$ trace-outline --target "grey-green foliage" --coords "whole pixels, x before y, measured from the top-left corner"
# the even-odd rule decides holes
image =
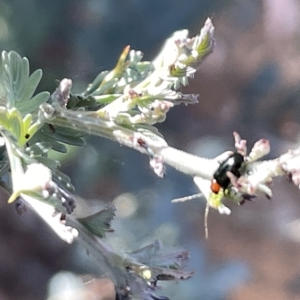
[[[112,205],[108,205],[107,207],[92,215],[85,218],[78,218],[78,219],[82,224],[85,227],[92,233],[96,236],[100,238],[101,238],[105,237],[105,233],[113,231],[111,228],[111,222],[113,218],[115,215],[116,208]]]
[[[12,51],[8,53],[5,51],[2,52],[1,77],[1,82],[4,87],[6,93],[1,96],[6,98],[7,104],[7,109],[16,108],[22,115],[26,115],[28,113],[37,113],[39,105],[47,101],[51,93],[45,91],[37,94],[33,96],[38,85],[42,77],[42,70],[36,70],[30,75],[29,63],[27,58],[21,58],[16,52]]]
[[[145,79],[154,71],[154,67],[152,63],[142,61],[143,55],[140,51],[131,51],[128,56],[128,60],[123,68],[121,68],[117,75],[108,80],[107,79],[112,72],[106,71],[101,72],[87,88],[82,94],[75,95],[71,95],[70,99],[68,103],[68,108],[76,108],[83,107],[88,110],[93,109],[93,110],[106,105],[121,97],[124,91],[124,89],[129,83],[132,87]]]
[[[2,110],[0,124],[4,129],[9,131],[17,140],[24,139],[28,128],[24,128],[26,122],[21,118],[29,114],[32,120],[37,121],[39,109],[40,105],[48,101],[50,97],[50,93],[45,91],[35,95],[35,91],[42,77],[42,70],[37,70],[30,74],[29,60],[13,51],[9,52],[3,51],[2,56],[0,72],[1,94],[1,107],[8,110]],[[74,190],[73,186],[71,185],[69,177],[58,170],[57,168],[60,164],[53,160],[47,157],[50,149],[64,153],[68,152],[67,151],[65,144],[80,146],[85,145],[82,137],[86,134],[67,128],[60,128],[47,124],[40,124],[40,128],[31,136],[27,139],[23,159],[28,163],[32,163],[32,158],[44,164],[52,170],[53,174],[54,180],[60,183],[64,188]]]
[[[52,125],[53,124],[44,124],[38,132],[34,135],[28,145],[34,145],[35,143],[44,142],[51,144],[51,149],[63,153],[67,153],[67,149],[65,144],[76,146],[83,146],[85,143],[83,138],[85,134],[79,131],[74,129],[70,129]]]
[[[2,133],[9,134],[15,143],[16,155],[22,159],[24,165],[39,162],[51,169],[53,181],[58,184],[59,190],[52,194],[47,201],[57,208],[64,211],[63,204],[58,201],[59,191],[68,196],[69,191],[73,192],[74,188],[71,183],[69,177],[58,170],[61,163],[48,157],[48,153],[51,149],[61,152],[67,152],[66,144],[77,146],[84,145],[83,137],[86,133],[73,129],[42,122],[39,118],[39,111],[40,105],[47,102],[50,96],[49,92],[42,92],[34,96],[35,90],[43,74],[39,69],[30,75],[28,60],[19,56],[16,52],[3,52],[0,72],[1,92],[2,97],[0,115],[0,126]],[[152,299],[156,297],[152,290],[148,290],[148,285],[143,277],[143,262],[136,257],[137,251],[132,257],[128,256],[125,266],[121,265],[117,268],[118,276],[114,276],[122,282],[128,277],[132,288],[132,294],[147,299]],[[88,217],[77,220],[94,236],[101,238],[105,237],[105,233],[112,231],[110,224],[115,212],[115,207],[111,205]],[[163,266],[157,262],[150,267],[152,279],[155,283],[157,278],[172,279],[189,278],[191,273],[178,270],[180,263],[177,265],[178,257],[183,257],[178,260],[185,261],[184,255],[176,253],[169,263],[162,256]],[[94,98],[93,92],[89,88],[85,95],[70,96],[69,109],[76,110],[92,110],[114,101],[120,95],[106,94],[101,97],[98,92],[98,99]],[[8,160],[2,145],[0,161],[1,177],[6,176],[9,169]],[[141,124],[134,125],[124,124],[137,130],[147,131],[149,126]],[[131,69],[125,72],[136,78],[143,75],[136,70]],[[135,272],[124,276],[122,280],[121,270],[125,271],[127,267]],[[115,85],[115,89],[120,91],[121,85],[115,80],[113,84],[105,85],[111,88]],[[116,286],[117,293],[122,297],[122,286]],[[41,196],[36,195],[36,199],[45,201]],[[93,85],[99,86],[98,78]],[[5,186],[3,182],[0,183],[10,191],[10,187]],[[104,255],[113,255],[110,251]],[[172,266],[178,265],[175,269],[171,270]],[[157,135],[158,130],[153,129]]]
[[[84,145],[83,134],[75,130],[59,128],[46,124],[38,124],[38,114],[40,105],[46,102],[50,97],[50,92],[42,92],[34,95],[36,89],[42,77],[42,70],[36,70],[30,76],[30,70],[29,63],[27,58],[22,57],[14,51],[8,52],[3,51],[0,72],[1,94],[1,101],[0,124],[3,130],[10,133],[18,143],[19,149],[19,155],[21,155],[24,163],[31,164],[34,160],[44,164],[52,170],[53,180],[59,183],[63,188],[74,191],[74,188],[70,182],[69,177],[58,170],[60,163],[52,159],[48,158],[48,151],[52,149],[66,154],[67,150],[65,144],[80,146]],[[31,121],[37,121],[36,126],[37,130],[32,133],[30,132]],[[26,141],[24,151],[21,150]],[[7,161],[6,155],[3,159]]]

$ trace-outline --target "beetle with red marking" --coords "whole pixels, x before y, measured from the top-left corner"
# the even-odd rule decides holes
[[[244,157],[239,153],[238,152],[234,152],[225,160],[221,163],[219,167],[214,174],[211,183],[211,189],[213,193],[218,194],[221,189],[222,189],[226,190],[229,186],[231,182],[230,178],[228,177],[227,172],[231,173],[238,178],[241,176],[241,170],[243,166],[244,161]]]

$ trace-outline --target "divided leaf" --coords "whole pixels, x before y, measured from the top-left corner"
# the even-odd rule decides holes
[[[112,205],[109,205],[97,213],[92,215],[85,218],[79,218],[78,221],[80,221],[82,225],[86,227],[90,232],[100,238],[101,238],[105,237],[105,233],[108,232],[112,232],[111,225],[111,221],[114,217],[115,215],[116,207]]]
[[[8,108],[16,108],[22,115],[26,115],[28,113],[37,112],[40,104],[45,102],[49,99],[50,93],[46,92],[42,92],[38,94],[32,98],[37,87],[42,77],[42,70],[37,70],[30,75],[29,74],[29,63],[26,57],[21,58],[20,55],[13,51],[9,52],[3,51],[2,54],[2,62],[0,74],[0,78],[5,89],[5,95],[2,96],[6,98]]]

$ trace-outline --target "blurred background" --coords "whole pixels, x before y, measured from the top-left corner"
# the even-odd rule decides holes
[[[154,58],[166,38],[176,30],[188,28],[191,36],[198,34],[207,17],[212,18],[215,29],[216,48],[204,63],[188,87],[181,89],[185,93],[200,93],[199,103],[190,107],[178,106],[171,110],[166,121],[158,126],[165,139],[171,146],[206,157],[213,157],[225,151],[234,149],[232,132],[237,131],[247,140],[249,149],[259,138],[269,138],[271,145],[270,159],[299,146],[300,120],[300,2],[296,0],[194,0],[152,1],[130,0],[52,0],[0,0],[0,50],[17,50],[20,55],[28,57],[32,70],[40,68],[45,72],[39,90],[54,91],[57,80],[67,77],[73,80],[73,92],[81,92],[101,70],[112,69],[122,49],[129,44],[134,49],[143,51],[145,59],[150,60]],[[79,195],[90,200],[91,205],[97,205],[97,201],[114,202],[119,209],[112,225],[116,232],[108,234],[107,240],[117,251],[128,252],[160,239],[165,246],[189,250],[191,258],[185,269],[197,271],[189,281],[162,283],[163,293],[175,300],[296,299],[300,299],[300,191],[283,178],[274,182],[274,198],[270,201],[262,196],[242,206],[229,205],[232,210],[231,216],[223,216],[211,210],[208,221],[209,239],[205,241],[203,221],[205,203],[201,199],[173,205],[171,199],[198,193],[190,178],[168,167],[165,179],[158,179],[149,168],[147,157],[112,142],[96,137],[88,137],[86,147],[72,150],[67,156],[63,156],[63,170],[71,177]],[[79,275],[92,273],[92,265],[87,262],[82,249],[74,245],[70,246],[61,241],[31,211],[19,216],[14,207],[6,204],[7,195],[2,194],[0,205],[0,299],[46,299],[49,280],[63,270]],[[94,286],[95,293],[89,299],[102,299]]]

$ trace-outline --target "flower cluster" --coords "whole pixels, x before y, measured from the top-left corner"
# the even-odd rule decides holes
[[[238,171],[238,176],[230,171],[224,168],[225,175],[230,181],[230,186],[222,187],[218,193],[212,192],[211,183],[212,179],[207,179],[197,176],[194,177],[194,181],[199,188],[206,199],[209,206],[213,208],[218,209],[221,214],[230,214],[230,210],[223,203],[223,197],[228,198],[239,204],[243,204],[246,200],[250,200],[258,195],[256,193],[262,193],[268,198],[272,198],[271,184],[274,178],[281,176],[285,176],[291,179],[296,186],[300,187],[300,153],[299,148],[295,150],[291,150],[275,159],[267,160],[259,160],[270,152],[270,145],[268,140],[262,139],[256,142],[247,156],[247,145],[246,140],[242,140],[238,133],[234,132],[236,153],[240,154],[244,157],[244,161]],[[227,151],[213,160],[220,164],[213,171],[214,174],[222,164],[231,156],[233,152]]]

